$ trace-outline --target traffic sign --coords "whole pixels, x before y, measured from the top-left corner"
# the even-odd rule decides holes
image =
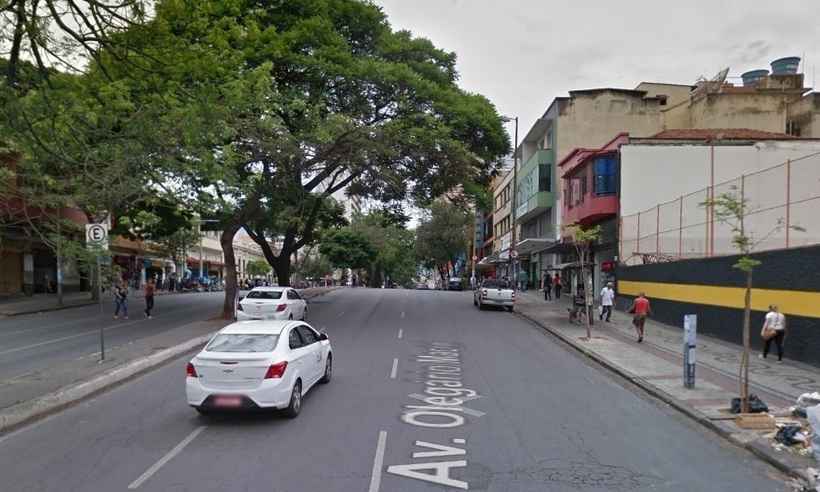
[[[93,249],[108,249],[108,230],[106,224],[98,223],[86,224],[86,243],[88,248]]]
[[[477,255],[473,255],[472,259],[474,260],[472,261],[477,261],[478,259]]]

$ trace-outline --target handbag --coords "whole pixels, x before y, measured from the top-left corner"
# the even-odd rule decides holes
[[[773,328],[764,327],[761,331],[761,335],[760,333],[761,338],[765,341],[769,340],[775,337],[777,333]]]

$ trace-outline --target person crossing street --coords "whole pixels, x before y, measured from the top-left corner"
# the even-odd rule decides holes
[[[154,297],[156,289],[156,284],[154,279],[152,276],[147,282],[144,288],[145,302],[146,307],[145,310],[145,314],[148,319],[152,319],[152,312],[154,305]]]

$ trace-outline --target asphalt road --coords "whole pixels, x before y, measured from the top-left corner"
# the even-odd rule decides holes
[[[343,492],[474,490],[507,491],[762,491],[785,490],[782,479],[766,465],[659,404],[636,393],[599,368],[592,366],[528,323],[508,312],[475,310],[467,293],[424,291],[344,289],[312,301],[309,322],[329,333],[334,349],[334,380],[315,388],[305,398],[302,414],[294,421],[270,414],[201,418],[184,401],[184,367],[187,357],[34,425],[0,438],[0,473],[3,492],[22,491],[206,491]]]
[[[102,315],[98,305],[5,318],[0,318],[0,380],[9,379],[31,371],[50,367],[60,362],[99,352],[99,331],[101,324],[104,329],[106,345],[110,347],[124,344],[143,337],[154,335],[187,323],[212,318],[220,313],[224,296],[223,292],[195,293],[156,296],[152,319],[146,319],[143,312],[144,304],[143,298],[129,298],[129,319],[113,320],[113,302],[108,299],[104,299]]]

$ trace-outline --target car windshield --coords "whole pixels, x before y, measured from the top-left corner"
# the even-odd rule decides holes
[[[508,286],[507,282],[499,280],[486,280],[482,285],[483,288],[497,288],[504,289],[508,288]]]
[[[278,340],[278,335],[262,334],[219,334],[206,346],[205,350],[211,352],[244,352],[248,353],[261,352],[271,352],[275,347]]]
[[[282,295],[282,291],[250,291],[246,297],[246,298],[251,299],[264,299],[275,300],[280,299]]]

